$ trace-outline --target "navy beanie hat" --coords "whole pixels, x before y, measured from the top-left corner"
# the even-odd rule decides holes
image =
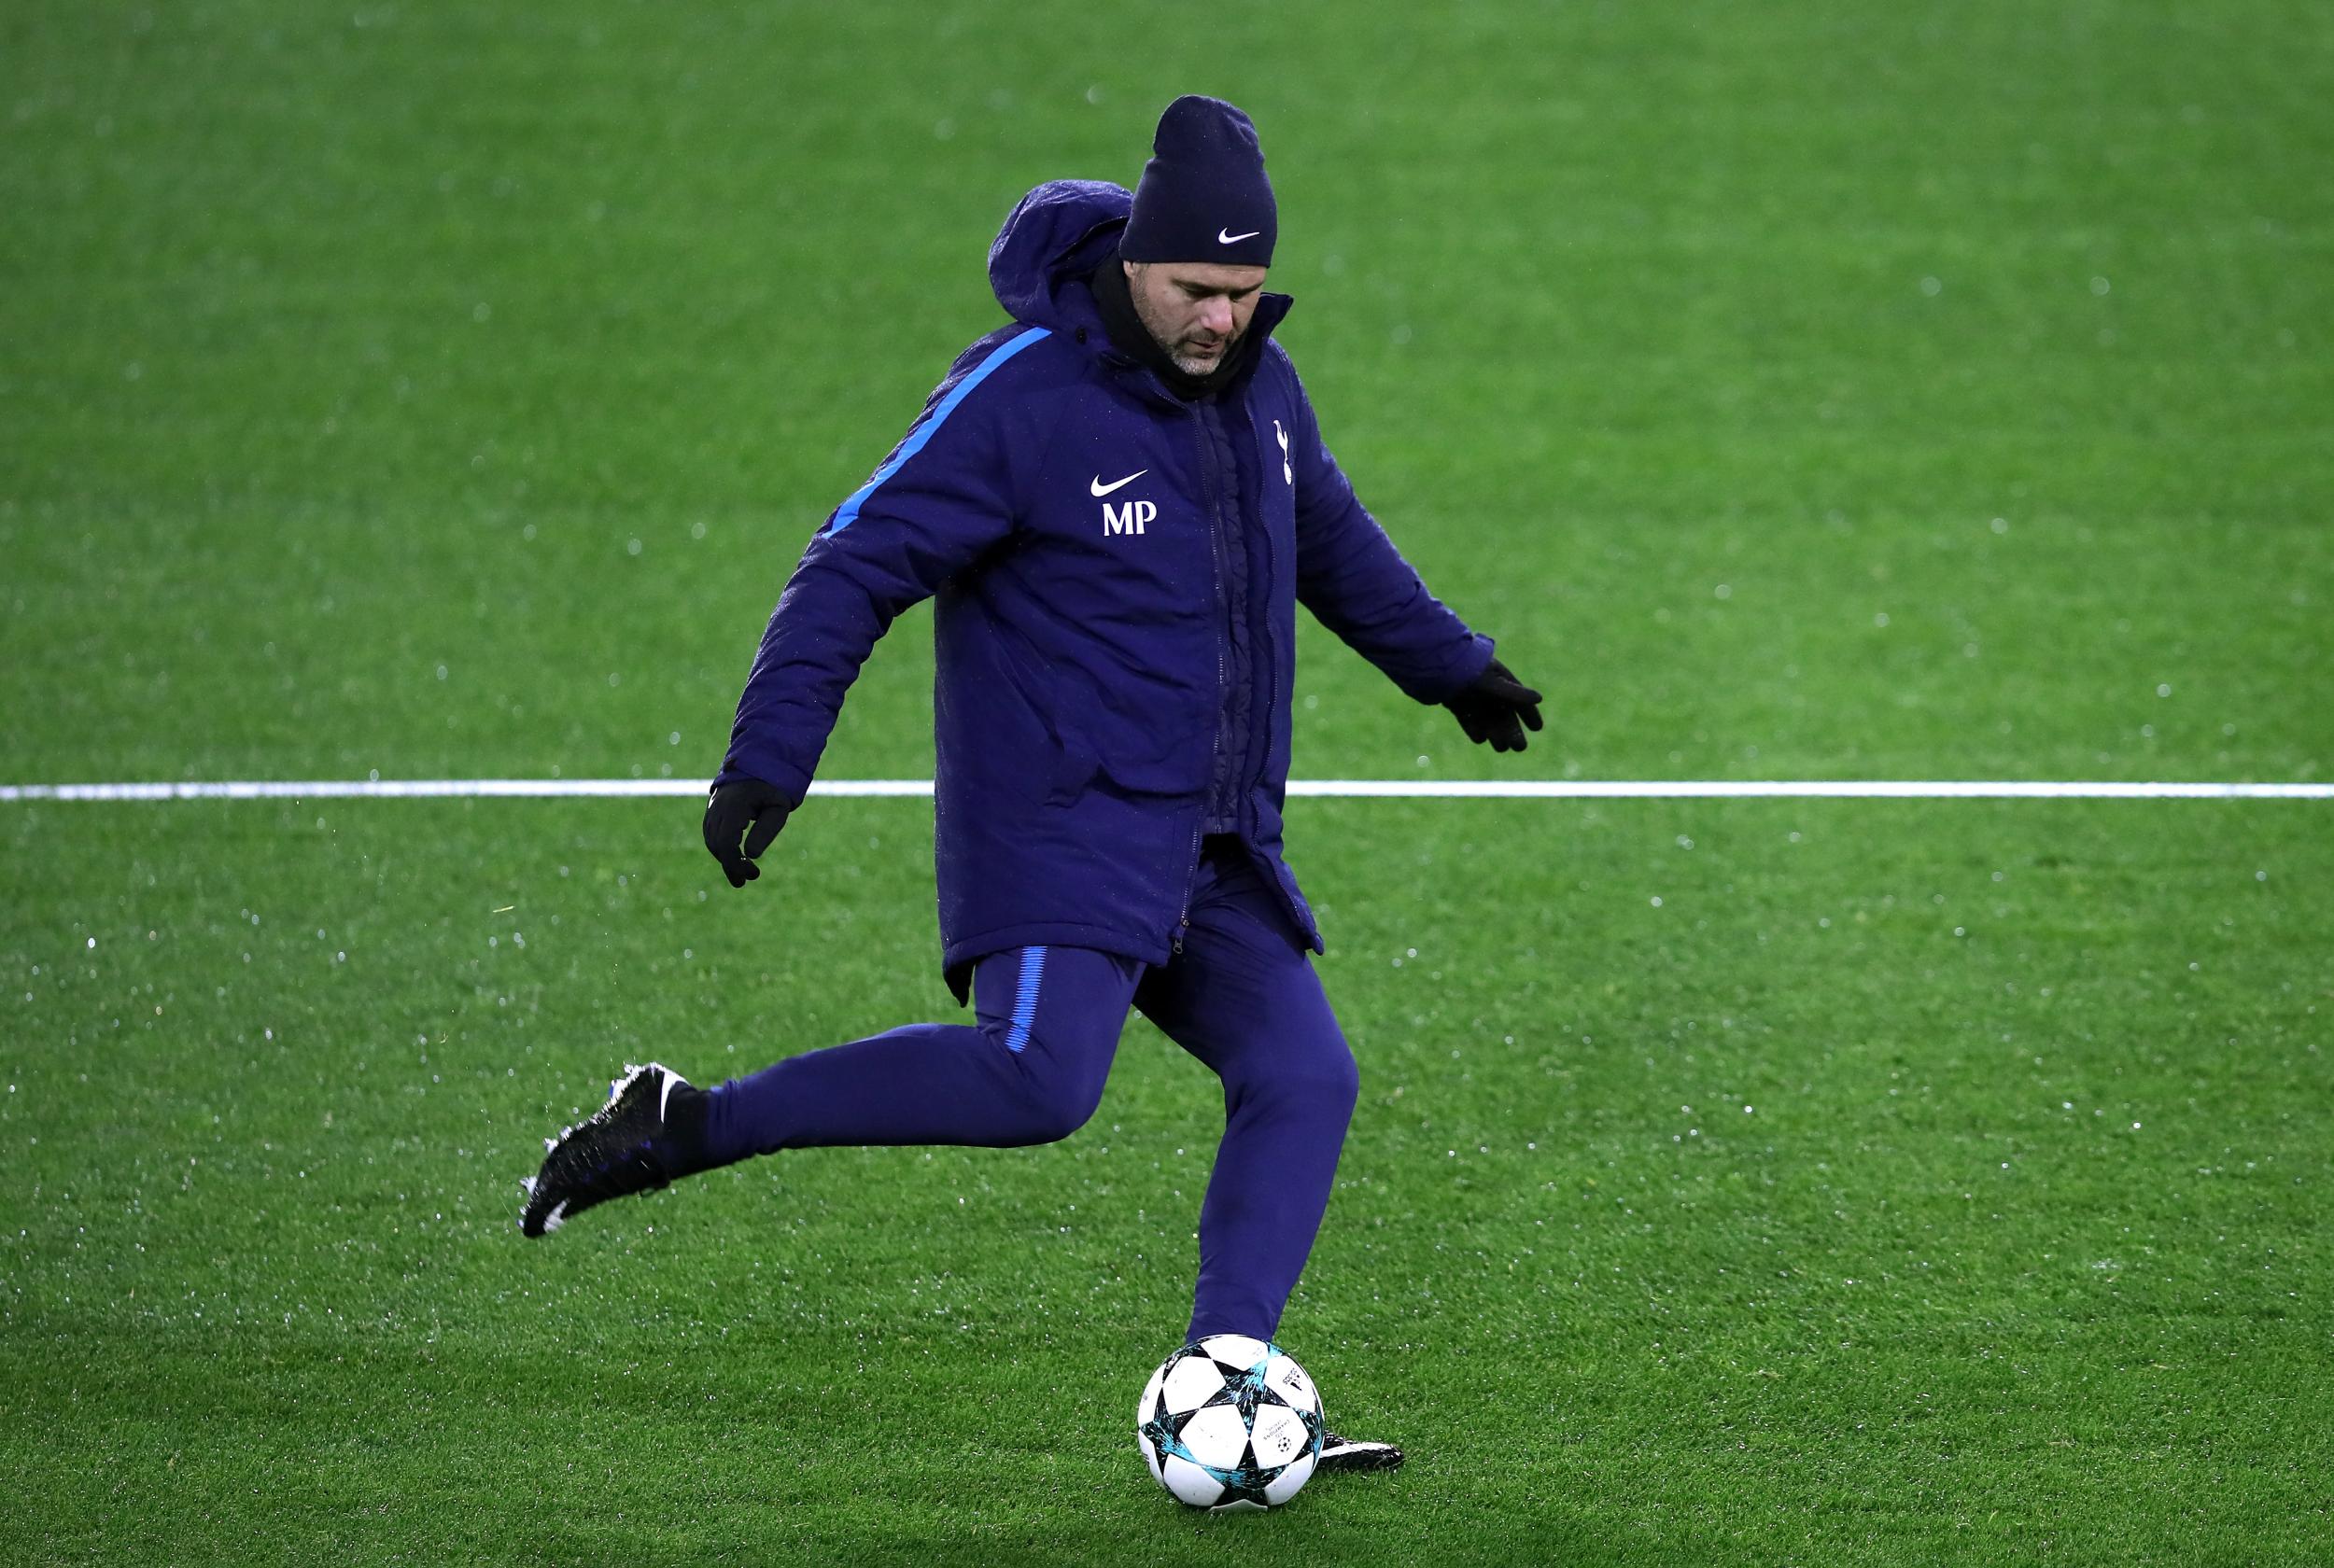
[[[1144,169],[1118,251],[1131,261],[1212,262],[1232,265],[1270,266],[1276,234],[1276,205],[1254,125],[1239,108],[1214,98],[1188,94],[1170,105],[1158,122],[1153,155]]]

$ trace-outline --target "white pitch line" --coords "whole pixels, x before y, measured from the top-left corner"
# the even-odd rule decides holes
[[[1699,799],[1743,798],[1940,799],[2334,799],[2334,784],[2273,784],[2223,782],[1896,781],[1614,781],[1596,780],[1460,782],[1397,781],[1290,781],[1289,795],[1416,798]]]
[[[1807,781],[1539,780],[1490,781],[1358,780],[1290,780],[1289,796],[1415,799],[2090,799],[2334,800],[2334,783],[1823,780]],[[558,779],[353,780],[0,785],[0,803],[34,801],[87,802],[376,798],[701,797],[709,787],[703,779]],[[811,784],[812,794],[843,797],[930,797],[931,780],[823,780]]]

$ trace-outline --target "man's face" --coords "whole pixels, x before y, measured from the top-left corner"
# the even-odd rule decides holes
[[[1203,376],[1218,369],[1249,325],[1267,273],[1266,268],[1202,262],[1123,262],[1139,319],[1181,372]]]

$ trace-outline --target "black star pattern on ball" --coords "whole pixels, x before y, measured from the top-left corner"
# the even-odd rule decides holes
[[[1266,1362],[1248,1366],[1238,1366],[1216,1360],[1215,1365],[1225,1380],[1225,1388],[1207,1401],[1208,1406],[1232,1405],[1238,1408],[1244,1427],[1252,1428],[1257,1408],[1263,1405],[1287,1406],[1287,1401],[1265,1384],[1263,1374]]]
[[[1195,1463],[1199,1463],[1180,1440],[1181,1426],[1189,1419],[1188,1414],[1179,1417],[1168,1412],[1162,1398],[1141,1428],[1142,1435],[1162,1461],[1170,1455],[1175,1455]]]
[[[1281,1466],[1267,1468],[1258,1465],[1252,1444],[1244,1446],[1242,1465],[1234,1472],[1210,1471],[1224,1486],[1224,1492],[1213,1508],[1218,1510],[1244,1503],[1260,1507],[1272,1506],[1266,1494],[1266,1487],[1278,1477]]]

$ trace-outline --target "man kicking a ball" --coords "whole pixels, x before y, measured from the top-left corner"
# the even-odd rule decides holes
[[[1447,705],[1473,741],[1521,750],[1540,701],[1419,579],[1358,500],[1328,449],[1289,356],[1271,337],[1292,301],[1261,290],[1276,241],[1276,203],[1251,120],[1228,103],[1185,96],[1165,110],[1137,190],[1088,180],[1047,183],[1021,200],[990,250],[989,275],[1010,321],[964,350],[898,447],[820,528],[783,591],[754,661],[704,819],[705,843],[738,889],[805,794],[850,684],[896,615],[935,596],[936,865],[945,973],[978,1023],[909,1025],[701,1090],[658,1064],[631,1071],[602,1111],[554,1141],[520,1215],[523,1233],[540,1237],[594,1205],[760,1154],[838,1145],[1033,1145],[1069,1137],[1096,1109],[1130,1004],[1221,1077],[1228,1120],[1200,1217],[1200,1265],[1189,1339],[1229,1332],[1271,1339],[1315,1239],[1357,1096],[1357,1068],[1309,960],[1321,938],[1281,851],[1298,602],[1419,702]],[[1389,1468],[1400,1450],[1329,1437],[1321,1468]]]

